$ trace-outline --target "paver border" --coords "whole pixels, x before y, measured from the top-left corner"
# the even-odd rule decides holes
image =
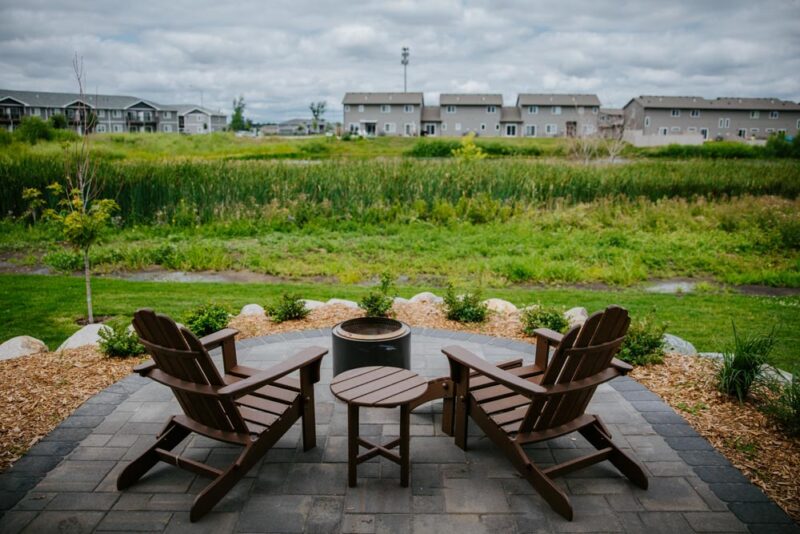
[[[704,438],[697,433],[681,415],[677,413],[658,396],[643,385],[629,377],[620,377],[608,383],[633,406],[665,441],[728,508],[754,534],[765,533],[800,532],[800,527],[758,487],[753,484]],[[9,469],[0,475],[0,519],[10,510],[54,468],[62,461],[120,404],[132,394],[148,383],[147,379],[131,374],[106,388],[90,398],[33,447]],[[412,334],[436,338],[450,339],[506,348],[523,352],[531,350],[532,343],[469,332],[419,327],[412,327]],[[237,348],[244,349],[263,345],[330,335],[331,328],[317,328],[256,337],[237,341]]]

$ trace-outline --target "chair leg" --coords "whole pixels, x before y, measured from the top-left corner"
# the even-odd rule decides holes
[[[454,397],[450,396],[451,397],[443,397],[442,432],[449,436],[453,436],[454,432],[453,426],[454,422],[453,420],[454,416],[454,406],[455,402]]]
[[[253,448],[248,446],[240,455],[238,459],[234,462],[218,477],[198,494],[194,501],[190,511],[190,522],[195,522],[211,511],[216,504],[225,496],[248,471],[254,459],[252,457],[256,452]]]
[[[509,457],[518,471],[534,488],[551,507],[555,511],[569,521],[573,520],[573,510],[568,497],[554,482],[529,460],[522,447],[513,442],[513,449],[506,449]]]
[[[190,432],[183,427],[177,424],[171,419],[154,444],[146,451],[126,467],[117,478],[117,490],[124,490],[136,482],[154,466],[158,463],[159,458],[155,451],[158,449],[169,451],[179,444]]]
[[[304,451],[308,451],[316,447],[316,431],[315,408],[313,384],[306,388],[302,388],[300,401],[302,408],[302,434]]]
[[[604,429],[601,422],[596,421],[578,431],[595,447],[599,450],[608,447],[613,448],[613,453],[608,459],[617,469],[636,485],[643,489],[648,489],[648,479],[642,467],[636,459],[621,450],[611,439]]]

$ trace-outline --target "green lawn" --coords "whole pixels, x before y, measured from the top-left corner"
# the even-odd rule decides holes
[[[488,289],[485,296],[504,298],[518,305],[537,303],[567,307],[583,306],[592,311],[613,303],[627,307],[635,318],[650,315],[669,324],[668,331],[693,342],[700,351],[720,351],[730,341],[732,318],[741,331],[766,333],[776,326],[778,341],[774,356],[776,364],[784,368],[800,364],[798,349],[800,342],[800,297],[772,298],[724,294],[673,295],[650,294],[635,290],[601,291],[562,289],[505,289]],[[225,304],[236,310],[246,303],[266,303],[288,290],[307,298],[325,300],[332,297],[357,299],[368,290],[360,286],[323,284],[246,284],[135,282],[95,278],[95,314],[117,316],[128,320],[137,308],[148,306],[180,318],[189,310],[207,301]],[[79,277],[52,276],[0,275],[0,340],[19,335],[30,335],[42,339],[53,349],[78,328],[74,321],[85,314],[83,282]],[[398,293],[406,298],[424,289],[442,293],[442,288],[400,286]]]

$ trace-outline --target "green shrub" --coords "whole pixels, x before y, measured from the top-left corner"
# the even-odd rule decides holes
[[[65,250],[60,250],[46,254],[43,258],[43,263],[63,273],[71,273],[83,269],[83,261],[81,255],[76,252]]]
[[[741,402],[746,398],[753,385],[762,377],[764,365],[768,362],[770,354],[776,342],[774,330],[766,335],[751,335],[739,336],[734,323],[733,326],[733,344],[723,355],[722,363],[717,373],[718,385],[720,391],[736,398]]]
[[[553,307],[546,307],[539,305],[536,305],[525,308],[521,316],[523,331],[526,335],[532,336],[537,328],[547,328],[562,333],[566,331],[569,325],[561,310]]]
[[[488,308],[486,304],[482,302],[480,289],[473,292],[467,292],[461,295],[456,295],[454,288],[451,283],[448,287],[444,297],[444,306],[447,319],[465,323],[475,323],[485,321],[488,313]]]
[[[617,356],[621,360],[634,365],[645,365],[663,362],[664,350],[663,336],[666,330],[666,324],[654,323],[651,319],[647,318],[631,324]]]
[[[125,326],[110,326],[109,324],[108,328],[101,328],[98,334],[100,338],[99,346],[102,353],[109,357],[127,357],[139,355],[145,353],[145,347],[139,343],[138,337],[135,332],[128,331]]]
[[[63,114],[59,113],[51,116],[49,120],[49,124],[55,129],[59,130],[67,128],[68,124],[67,117]]]
[[[192,311],[187,317],[185,323],[187,328],[200,337],[213,333],[226,327],[231,317],[229,310],[225,307],[211,303],[207,303]]]
[[[453,156],[453,151],[457,149],[462,145],[457,141],[440,139],[426,140],[421,139],[414,144],[407,154],[414,157],[441,158]]]
[[[273,322],[278,323],[290,320],[297,320],[305,318],[309,314],[309,310],[305,307],[305,303],[299,296],[288,293],[283,293],[278,301],[271,305],[267,306],[267,313]]]
[[[776,394],[776,396],[768,401],[763,410],[769,415],[791,435],[800,435],[800,382],[798,375],[800,368],[794,368],[791,379],[779,382],[773,385],[773,389]]]
[[[313,141],[301,145],[299,148],[300,152],[306,155],[311,156],[319,156],[328,154],[331,150],[330,146],[324,142],[318,141]]]
[[[387,273],[383,273],[378,288],[369,292],[365,297],[360,300],[359,305],[365,312],[367,316],[374,317],[386,317],[392,308],[393,300],[391,296],[389,296],[389,292],[392,287],[392,282],[391,275]]]
[[[13,141],[13,135],[7,130],[3,128],[0,128],[0,146],[6,146],[10,145]]]
[[[50,140],[53,136],[53,129],[49,124],[38,117],[30,116],[24,116],[14,131],[14,135],[21,141],[31,144],[35,144],[41,140]]]
[[[747,159],[761,157],[765,154],[760,147],[752,146],[744,143],[732,141],[714,141],[712,142],[707,142],[701,145],[686,145],[672,144],[649,151],[645,153],[655,157],[674,158],[699,158],[722,159]]]

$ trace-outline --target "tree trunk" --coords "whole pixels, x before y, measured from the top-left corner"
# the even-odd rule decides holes
[[[88,314],[88,323],[90,324],[94,323],[92,299],[90,267],[89,254],[89,250],[87,247],[83,252],[86,295],[86,299]]]

